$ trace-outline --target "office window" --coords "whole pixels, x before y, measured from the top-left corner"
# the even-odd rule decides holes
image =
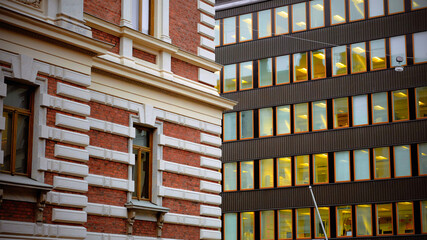
[[[223,79],[224,77],[223,89],[224,93],[227,92],[236,91],[236,64],[231,64],[233,65],[227,65],[223,67]]]
[[[237,213],[226,213],[222,216],[224,216],[224,226],[223,224],[224,239],[229,240],[237,240]]]
[[[427,31],[423,32],[415,33],[413,35],[414,63],[422,63],[427,62],[427,44],[426,46],[427,38]],[[424,7],[427,7],[427,1],[425,0],[424,1]],[[421,3],[421,0],[416,1]],[[413,0],[413,4],[414,2],[414,0]]]
[[[314,154],[313,157],[313,167],[314,177],[313,175],[314,180],[314,184],[327,183],[329,182],[328,167],[328,155],[327,153],[323,153],[321,154]]]
[[[372,214],[371,205],[356,205],[356,236],[371,236],[373,235],[372,230]]]
[[[380,148],[374,148],[374,165],[375,173],[374,175],[375,179],[390,178],[390,163],[389,148],[387,147],[384,147]]]
[[[280,187],[291,186],[292,182],[292,176],[291,161],[291,157],[283,157],[277,159],[277,176],[278,178],[277,183],[278,187]]]
[[[145,129],[139,127],[135,127],[136,131],[136,136],[133,140],[133,154],[135,154],[135,165],[132,169],[132,176],[135,183],[135,189],[133,193],[133,198],[140,200],[150,200],[151,196],[151,177],[152,157],[152,145],[151,147],[152,139],[152,133]]]
[[[346,5],[346,1],[344,0],[331,0],[331,7],[330,5],[331,11],[331,23],[332,25],[341,24],[346,22],[346,9],[345,11]]]
[[[240,90],[250,89],[253,88],[253,65],[252,61],[247,61],[249,62],[244,62],[239,64],[240,68],[240,78],[239,83],[240,81]]]
[[[403,58],[403,62],[399,63],[402,65],[406,65],[406,40],[405,36],[399,36],[395,37],[391,37],[389,40],[390,46],[390,56],[391,66],[394,67],[399,65],[397,61],[396,62],[396,57],[400,56],[401,57]]]
[[[337,227],[337,236],[340,237],[351,237],[352,235],[352,210],[351,206],[338,206],[337,208],[336,206],[337,213],[336,211],[337,217],[336,221]]]
[[[272,62],[272,58],[266,58],[268,59],[263,59],[258,61],[259,67],[258,72],[259,70],[259,87],[271,86],[272,85],[273,77]]]
[[[259,135],[260,137],[271,136],[273,135],[273,109],[271,108],[262,108],[264,109],[259,109]]]
[[[284,210],[279,210],[278,213],[278,231],[279,239],[292,239],[292,211],[291,209],[288,209]]]
[[[323,49],[319,50],[313,51],[311,53],[311,61],[312,67],[311,71],[312,75],[311,76],[312,80],[314,79],[325,78],[326,76],[326,63],[325,50]]]
[[[239,16],[239,41],[242,42],[250,40],[252,40],[252,28],[253,30],[252,21],[252,14],[250,13],[248,14],[246,14]]]
[[[419,170],[419,175],[427,175],[427,143],[422,143],[424,144],[418,144],[418,152]]]
[[[385,45],[385,39],[380,39],[378,40],[370,41],[370,69],[373,70],[385,69],[386,67]]]
[[[329,207],[318,207],[319,212],[322,220],[323,225],[325,229],[327,236],[330,237],[330,218]],[[315,238],[324,238],[325,236],[321,225],[320,220],[317,213],[315,211],[314,217],[315,215]]]
[[[310,1],[310,28],[312,29],[322,27],[324,26],[324,4],[323,0],[312,0],[314,1]]]
[[[254,128],[253,123],[253,111],[251,110],[247,110],[249,111],[244,111],[240,112],[240,139],[244,139],[253,138],[253,132]]]
[[[333,63],[332,68],[333,72],[333,76],[336,76],[343,75],[347,74],[347,47],[345,46],[340,46],[338,47],[333,47],[332,50],[332,59]]]
[[[353,112],[353,126],[363,125],[367,125],[368,123],[368,99],[367,95],[361,95],[357,96],[353,96],[352,98],[353,108],[352,114]]]
[[[311,236],[311,228],[310,223],[311,219],[310,212],[310,208],[304,208],[300,209],[296,209],[296,225],[297,239],[308,238],[312,237]]]
[[[154,6],[154,1],[152,0],[132,0],[132,29],[139,31],[143,33],[153,35],[154,33],[154,16],[153,12]]]
[[[343,151],[341,152],[336,152],[334,153],[335,157],[335,182],[343,182],[350,181],[350,162],[349,151]]]
[[[364,7],[364,0],[350,0],[349,2],[350,6],[349,11],[350,17],[350,21],[354,21],[361,20],[365,18]]]
[[[308,185],[309,183],[309,173],[310,175],[309,168],[309,155],[304,155],[302,156],[298,156],[294,157],[295,161],[295,175],[296,173],[295,180],[295,184],[298,185]]]
[[[289,83],[290,81],[290,70],[289,55],[284,56],[276,57],[276,84],[282,84]]]
[[[220,20],[216,20],[215,23],[215,28],[214,26],[215,34],[215,38],[214,40],[215,46],[219,46],[220,44]]]
[[[306,18],[306,3],[304,2],[302,3],[300,3],[292,5],[292,31],[294,32],[303,31],[307,29]]]
[[[303,81],[308,80],[307,53],[295,53],[297,54],[293,54],[293,58],[294,70],[293,69],[294,82]]]
[[[254,218],[254,212],[242,212],[241,215],[241,239],[247,240],[251,240],[255,239],[255,235]]]
[[[33,91],[30,87],[10,82],[6,82],[6,96],[3,100],[3,116],[5,120],[4,125],[4,130],[2,131],[1,148],[4,154],[3,159],[3,164],[0,164],[0,171],[9,173],[15,175],[29,175],[31,166],[31,143],[33,128],[32,130],[33,114]]]
[[[416,95],[416,104],[417,118],[426,118],[427,116],[427,87],[420,87],[415,89]]]
[[[227,18],[223,19],[223,45],[235,43],[236,41],[236,18],[234,17],[229,17],[231,18]]]
[[[220,78],[220,71],[215,71],[217,72],[214,72],[216,79],[216,85],[215,87],[218,93],[220,93],[221,89]]]
[[[274,239],[275,231],[274,215],[274,211],[272,210],[270,211],[260,211],[261,224],[260,229],[261,227],[261,239],[263,240],[267,240]]]
[[[322,101],[317,101],[312,103],[312,121],[313,121],[312,125],[313,131],[327,129],[327,104],[326,100],[320,100]]]
[[[376,93],[372,94],[372,114],[373,120],[371,121],[375,124],[376,123],[381,123],[388,122],[388,103],[387,92],[379,92],[381,93]]]
[[[427,233],[427,201],[422,201],[420,202],[421,206],[421,219],[422,229],[422,233]]]
[[[225,163],[224,166],[224,170],[223,172],[224,176],[224,180],[223,185],[224,191],[233,191],[237,190],[237,163],[235,162],[231,163]]]
[[[425,8],[427,7],[427,1],[425,0],[412,0],[411,3],[412,1],[411,7],[412,5],[412,10],[420,9]]]
[[[289,32],[289,25],[288,10],[288,6],[283,6],[285,7],[276,8],[275,11],[275,35],[277,35],[284,34]]]
[[[405,11],[404,2],[404,0],[388,0],[388,10],[389,14],[393,14],[400,13]]]
[[[395,173],[395,177],[400,177],[411,176],[411,165],[410,146],[408,145],[404,145],[402,146],[395,146],[394,149],[394,157]]]
[[[408,120],[409,118],[409,108],[408,97],[408,93],[407,89],[402,90],[392,91],[393,115],[393,121]]]
[[[254,162],[252,161],[247,161],[245,162],[240,162],[240,189],[242,190],[253,189],[254,187],[254,177],[253,179],[254,173],[254,165],[253,167]]]
[[[414,226],[413,207],[413,203],[411,202],[400,202],[396,204],[397,220],[397,233],[398,235],[405,234],[413,234],[414,232]]]
[[[393,225],[392,208],[392,204],[390,203],[388,204],[377,204],[376,207],[377,235],[393,235]]]
[[[356,181],[361,180],[369,180],[370,178],[370,162],[369,149],[363,149],[359,150],[355,150],[354,153],[354,177]]]
[[[307,132],[308,130],[308,103],[300,103],[294,105],[294,123],[295,127],[294,131],[295,133],[302,132]]]
[[[274,187],[274,160],[272,159],[263,159],[265,160],[260,160],[260,188],[270,188]]]
[[[226,113],[224,114],[223,133],[223,139],[224,141],[235,140],[237,139],[237,126],[236,128],[237,122],[237,113],[235,112],[233,113]]]
[[[352,73],[364,72],[367,70],[366,65],[366,44],[364,43],[358,43],[356,44],[351,44],[351,63],[352,67],[351,69]]]
[[[343,98],[333,99],[333,106],[334,124],[334,128],[338,128],[347,127],[349,126],[349,120],[348,103],[348,99],[349,98],[345,97]]]
[[[266,10],[258,12],[258,38],[262,38],[269,37],[272,35],[272,31],[271,14],[271,10],[269,9],[267,10]]]
[[[285,134],[289,134],[291,132],[290,125],[290,105],[286,105],[284,106],[280,106],[276,108],[277,120],[277,135]]]
[[[375,17],[383,16],[384,14],[384,0],[369,0],[368,4],[369,6],[369,16],[370,18]]]

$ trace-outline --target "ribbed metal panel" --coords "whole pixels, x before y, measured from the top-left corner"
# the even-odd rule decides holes
[[[308,133],[249,140],[234,142],[225,142],[222,146],[223,153],[222,162],[230,162],[257,159],[262,159],[278,157],[293,156],[315,153],[322,153],[383,146],[388,146],[427,142],[427,120],[416,120],[412,121],[351,128]]]
[[[423,200],[427,198],[427,191],[423,190],[427,184],[427,177],[413,177],[415,178],[397,179],[379,180],[363,182],[356,182],[313,186],[313,192],[319,206],[351,205],[365,203],[374,203]],[[224,213],[229,212],[254,211],[272,209],[300,208],[309,207],[314,207],[308,186],[302,187],[279,188],[275,189],[246,191],[222,193],[222,210]]]
[[[427,63],[420,65],[407,66],[403,72],[397,72],[392,69],[364,73],[331,78],[320,80],[314,80],[301,83],[295,83],[284,85],[238,92],[223,94],[224,97],[238,101],[238,104],[234,107],[232,111],[240,111],[250,109],[255,109],[272,106],[277,106],[302,102],[308,102],[312,101],[364,94],[417,87],[427,85]]]
[[[360,42],[406,34],[423,31],[427,31],[427,9],[407,13],[366,20],[308,31],[251,41],[239,44],[230,45],[216,48],[216,61],[224,65],[246,61],[276,56],[284,55],[297,52],[301,52],[330,47],[334,45],[341,45]]]

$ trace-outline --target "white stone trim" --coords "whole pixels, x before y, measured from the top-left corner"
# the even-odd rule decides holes
[[[222,152],[220,148],[213,147],[200,144],[176,138],[171,137],[164,135],[160,135],[160,140],[159,144],[162,145],[187,151],[196,153],[209,156],[220,158],[222,154]]]
[[[209,3],[213,6],[215,6],[215,0],[203,0],[208,3]]]
[[[39,165],[38,170],[45,171],[53,172],[70,175],[84,177],[88,175],[88,166],[86,165],[73,163],[62,161],[56,160],[40,157],[39,160]]]
[[[202,191],[214,193],[220,193],[222,191],[221,186],[221,184],[215,183],[210,182],[201,180],[200,183],[200,190]]]
[[[39,125],[40,133],[40,138],[48,139],[60,142],[78,145],[79,146],[85,146],[89,145],[89,136],[85,134],[78,133],[60,129],[55,128],[41,125],[40,127]]]
[[[207,37],[211,39],[214,39],[215,37],[215,30],[199,23],[198,22],[197,28],[197,32],[201,35]]]
[[[209,168],[213,169],[218,170],[222,169],[222,162],[220,160],[206,157],[202,156],[200,158],[200,165],[203,167]]]
[[[86,118],[88,119],[90,124],[90,128],[96,130],[122,136],[134,138],[135,136],[135,128],[109,122],[93,118]]]
[[[87,150],[78,148],[65,146],[63,145],[55,144],[54,151],[54,155],[55,157],[67,159],[74,160],[82,162],[87,162],[89,159],[89,154]]]
[[[198,47],[198,56],[214,61],[215,61],[215,53],[210,51],[203,48]]]
[[[40,73],[59,79],[72,83],[85,87],[86,87],[90,86],[91,82],[91,76],[87,75],[70,70],[66,69],[56,66],[41,62],[40,62],[36,60],[35,64],[38,69],[39,73]]]
[[[175,173],[178,174],[195,177],[214,181],[221,181],[221,173],[217,171],[214,171],[205,169],[177,163],[172,162],[163,160],[159,160],[158,163],[158,170]]]
[[[221,138],[219,137],[204,133],[201,133],[200,138],[201,143],[203,143],[214,146],[219,147],[221,146],[222,142]]]
[[[87,235],[86,240],[178,240],[176,239],[161,238],[153,237],[136,236],[132,235],[126,235],[112,234],[104,233],[88,232]]]
[[[86,132],[90,130],[90,125],[88,120],[58,113],[56,113],[56,120],[55,125],[58,126],[71,129],[74,130]]]
[[[91,146],[87,146],[86,149],[88,152],[90,157],[92,157],[106,160],[116,162],[128,164],[133,165],[135,164],[135,155],[131,153],[128,153],[112,150],[107,149],[99,147]]]
[[[134,190],[134,181],[129,180],[103,176],[99,175],[89,174],[85,179],[88,183],[89,185],[93,186],[123,190],[133,192]]]
[[[221,228],[221,220],[219,219],[189,215],[172,213],[166,213],[165,215],[164,222],[167,223],[178,224],[183,225],[194,226],[212,228]]]
[[[200,205],[200,215],[205,216],[220,217],[222,212],[220,207],[216,207],[204,205]]]
[[[61,209],[53,208],[52,211],[52,221],[58,222],[73,223],[83,223],[87,222],[87,213],[84,211],[71,210],[65,209]]]
[[[84,195],[73,194],[57,192],[55,192],[51,191],[47,193],[47,202],[51,204],[56,205],[71,207],[77,207],[82,208],[87,206],[88,202],[88,197]]]
[[[116,97],[102,93],[90,90],[91,100],[92,101],[109,106],[111,106],[117,108],[122,109],[133,112],[138,112],[140,107],[141,107],[141,104],[140,104]]]
[[[54,189],[65,190],[75,192],[83,192],[83,193],[88,191],[88,182],[84,180],[81,180],[63,177],[58,176],[54,176],[53,183],[53,185]]]
[[[57,84],[57,93],[58,95],[67,97],[79,100],[86,102],[90,101],[91,95],[90,97],[90,92],[89,90],[80,88],[66,84],[59,82]]]
[[[16,221],[0,220],[0,233],[5,234],[16,234],[29,236],[40,237],[64,238],[83,239],[86,237],[86,228],[82,227],[63,225],[46,224],[42,223],[20,222]]]
[[[198,71],[198,80],[205,83],[209,85],[215,86],[217,84],[216,79],[216,75],[213,73],[201,68],[199,68]]]
[[[111,217],[126,218],[127,218],[127,208],[125,207],[114,206],[110,205],[94,203],[88,203],[86,208],[85,206],[84,210],[90,215],[95,215]]]
[[[43,94],[41,100],[41,106],[49,107],[58,110],[82,116],[89,116],[90,114],[90,107],[89,105],[76,102],[70,100],[57,97],[46,94]]]
[[[213,17],[215,16],[215,8],[212,6],[207,4],[202,1],[198,0],[198,8],[200,11],[205,13]]]
[[[159,194],[160,196],[172,198],[185,200],[202,203],[216,205],[220,205],[222,200],[220,195],[214,194],[210,194],[192,191],[161,186],[159,188]]]
[[[215,50],[215,42],[212,40],[202,36],[200,38],[200,45],[203,47],[213,51]]]
[[[204,229],[200,229],[200,239],[207,239],[220,240],[221,238],[221,232],[219,231],[210,230]]]
[[[215,28],[215,20],[214,18],[203,13],[200,13],[200,22],[201,22],[208,26],[213,28],[214,26]]]

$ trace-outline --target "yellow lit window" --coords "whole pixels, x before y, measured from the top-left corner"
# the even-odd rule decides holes
[[[313,157],[313,165],[314,179],[314,183],[316,184],[323,183],[327,183],[329,182],[328,167],[328,155],[327,153],[323,153],[321,154],[314,154]]]
[[[272,159],[263,159],[265,160],[260,160],[260,188],[269,188],[274,187],[274,160]]]
[[[427,233],[427,201],[421,201],[421,211],[422,227],[422,233]]]
[[[336,221],[337,221],[336,225],[337,229],[337,236],[340,237],[351,237],[352,235],[352,210],[351,206],[338,206],[336,210],[337,217]]]
[[[352,67],[351,69],[352,73],[364,72],[367,70],[366,65],[366,50],[365,43],[360,43],[356,44],[352,44],[351,47],[351,63]]]
[[[249,62],[244,62],[239,64],[240,66],[240,90],[251,89],[253,86],[253,65],[252,61],[247,61]]]
[[[223,78],[224,83],[223,84],[223,91],[226,92],[236,91],[236,80],[237,76],[236,71],[236,64],[231,64],[233,65],[227,65],[223,67],[223,74],[224,74]]]
[[[278,236],[279,234],[279,239],[292,239],[292,211],[291,209],[287,209],[285,210],[279,210],[278,213],[278,232],[279,230]]]
[[[274,238],[275,232],[274,213],[274,211],[273,210],[269,211],[262,211],[260,212],[261,226],[260,225],[261,231],[261,239],[264,240],[271,240],[276,238]]]
[[[377,219],[377,235],[393,235],[393,225],[392,208],[392,204],[377,204],[376,207],[377,215],[376,213]]]
[[[302,132],[307,132],[308,130],[308,103],[300,103],[294,105],[294,119],[295,127],[294,131],[295,133]]]
[[[376,93],[372,94],[372,113],[373,123],[381,123],[388,122],[388,98],[387,100],[388,93],[386,92],[382,92],[380,93]]]
[[[290,105],[287,105],[283,106],[277,107],[276,111],[277,115],[277,134],[279,135],[284,134],[288,134],[291,132],[290,123]]]
[[[309,171],[309,157],[308,155],[304,155],[302,156],[298,156],[294,157],[295,159],[295,175],[296,173],[295,180],[295,184],[298,185],[307,185],[310,183],[309,180],[309,176],[310,172]]]
[[[350,21],[354,21],[364,19],[365,17],[364,0],[349,0],[350,8]]]
[[[318,207],[319,212],[322,220],[323,225],[325,229],[327,236],[330,237],[330,218],[329,207]],[[314,214],[315,218],[315,238],[324,238],[325,236],[320,223],[320,220],[317,213]]]
[[[240,162],[240,189],[242,190],[253,189],[254,187],[254,162],[252,161],[248,161],[244,162]]]
[[[378,40],[370,41],[370,66],[371,70],[385,69],[386,67],[385,45],[385,39],[382,39]]]
[[[414,232],[414,226],[413,207],[413,203],[411,202],[400,202],[396,204],[397,220],[397,234],[413,234]]]
[[[332,50],[332,55],[333,65],[332,63],[333,76],[343,75],[347,74],[347,50],[346,46],[340,46],[338,47],[333,47]]]
[[[343,98],[333,99],[333,107],[334,113],[333,111],[334,119],[334,128],[338,128],[347,127],[349,126],[349,121],[348,102],[348,98],[344,97],[346,98]]]
[[[427,116],[427,87],[420,87],[415,89],[416,93],[416,104],[417,118],[426,118]]]
[[[241,215],[241,239],[246,240],[251,240],[255,239],[254,219],[254,212],[242,212]]]
[[[313,51],[311,52],[312,70],[311,68],[312,76],[311,74],[312,79],[326,78],[326,59],[325,50],[323,49],[320,50]]]
[[[277,161],[278,161],[277,165],[278,187],[291,186],[292,177],[291,162],[291,157],[285,157],[281,158],[278,158]]]
[[[384,147],[382,148],[374,148],[374,159],[375,179],[388,178],[390,177],[390,158],[389,149],[388,147]]]
[[[310,223],[311,221],[310,208],[303,208],[301,209],[296,209],[296,218],[297,230],[296,228],[297,234],[297,239],[310,238],[311,234],[311,228]]]
[[[408,93],[407,88],[403,90],[392,91],[393,113],[393,121],[409,120],[409,114]]]
[[[364,205],[356,205],[356,235],[359,236],[372,236],[372,214],[371,205],[366,204]]]

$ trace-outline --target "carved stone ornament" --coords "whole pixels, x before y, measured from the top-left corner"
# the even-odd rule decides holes
[[[160,212],[158,213],[157,224],[157,237],[161,237],[162,233],[162,230],[164,222],[165,213],[164,212]]]
[[[22,3],[26,5],[28,5],[35,8],[41,8],[41,6],[42,0],[14,0],[21,3]]]
[[[40,192],[38,196],[36,208],[36,222],[43,222],[43,212],[46,205],[46,192]]]
[[[135,221],[136,213],[134,210],[128,210],[127,227],[127,233],[128,235],[132,235],[133,231],[133,226]]]

